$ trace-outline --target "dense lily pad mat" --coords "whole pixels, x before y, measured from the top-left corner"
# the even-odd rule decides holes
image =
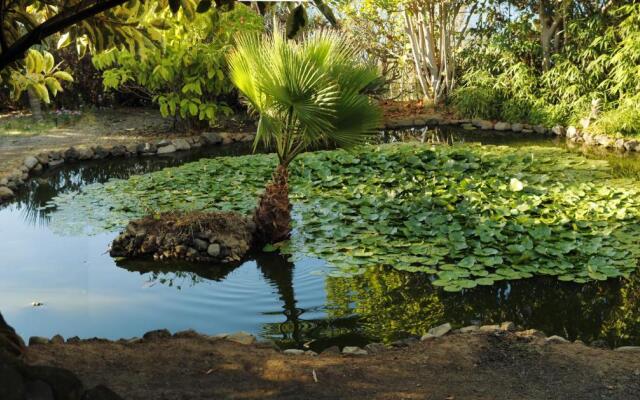
[[[389,265],[402,270],[427,272],[436,275],[433,283],[451,291],[491,284],[498,280],[526,278],[536,274],[557,275],[558,279],[580,283],[628,275],[637,268],[640,251],[640,190],[635,180],[613,179],[606,161],[589,160],[560,149],[529,147],[516,149],[491,146],[432,147],[405,144],[363,148],[353,151],[329,151],[304,154],[293,167],[292,186],[296,228],[292,241],[280,247],[280,251],[295,255],[315,255],[334,265],[337,274],[359,273],[371,265]],[[54,220],[68,227],[74,216],[82,215],[81,227],[89,220],[101,227],[121,226],[130,218],[152,211],[179,209],[251,211],[275,164],[273,156],[256,155],[242,157],[209,159],[121,181],[88,187],[80,194],[70,194],[55,200],[59,212],[53,214]]]

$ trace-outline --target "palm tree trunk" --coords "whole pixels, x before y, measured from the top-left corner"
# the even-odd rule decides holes
[[[275,243],[280,242],[289,238],[291,231],[291,206],[288,194],[288,171],[285,165],[279,164],[275,171],[271,182],[269,182],[261,198],[258,206],[254,214],[254,221],[256,224],[256,239],[261,244]]]
[[[33,118],[37,121],[42,121],[43,117],[40,100],[34,90],[30,87],[28,87],[27,92],[28,99],[31,112]]]

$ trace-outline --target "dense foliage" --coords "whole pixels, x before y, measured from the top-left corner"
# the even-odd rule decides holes
[[[163,116],[178,116],[183,119],[195,118],[213,124],[219,114],[230,114],[230,101],[234,102],[233,87],[226,73],[225,55],[231,49],[234,37],[240,33],[262,31],[262,17],[240,3],[231,12],[219,13],[215,9],[189,17],[182,11],[172,18],[168,10],[161,11],[153,10],[142,17],[139,22],[141,26],[157,27],[154,38],[159,44],[144,48],[142,54],[135,49],[123,48],[114,48],[93,57],[93,63],[103,71],[104,88],[123,91],[152,100],[157,103]]]
[[[630,179],[614,179],[606,162],[586,159],[559,149],[530,147],[515,149],[503,147],[417,147],[410,145],[389,145],[378,147],[365,147],[354,152],[330,151],[304,154],[293,164],[294,212],[295,228],[292,240],[278,247],[285,254],[318,256],[336,267],[334,274],[361,274],[373,265],[388,265],[400,270],[424,272],[435,275],[434,284],[453,292],[506,279],[517,279],[540,275],[553,275],[564,281],[584,282],[628,275],[637,269],[640,252],[639,240],[640,197],[636,182]],[[87,221],[98,227],[119,228],[129,219],[146,213],[176,209],[252,211],[263,184],[276,162],[272,155],[205,160],[151,174],[89,187],[81,193],[64,195],[56,200],[57,212],[52,215],[54,225],[83,230]]]
[[[476,35],[469,39],[473,45],[468,47],[464,55],[465,65],[463,84],[454,95],[453,104],[462,115],[468,116],[547,125],[580,123],[593,133],[630,136],[639,134],[640,104],[640,51],[640,4],[632,3],[611,9],[584,13],[568,10],[562,17],[564,29],[555,41],[554,52],[545,59],[540,42],[540,33],[534,9],[523,8],[514,18],[505,20],[503,15],[490,28],[476,30]]]

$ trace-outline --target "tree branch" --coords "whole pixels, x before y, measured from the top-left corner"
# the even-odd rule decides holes
[[[9,65],[21,58],[30,47],[41,42],[45,38],[51,35],[59,32],[81,21],[100,13],[123,4],[128,0],[106,0],[102,2],[97,2],[89,7],[70,15],[65,10],[39,25],[35,28],[18,39],[9,47],[0,54],[0,72]]]

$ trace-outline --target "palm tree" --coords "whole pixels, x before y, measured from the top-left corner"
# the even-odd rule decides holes
[[[257,227],[257,239],[263,243],[275,243],[289,238],[291,227],[290,204],[288,194],[288,166],[297,155],[312,146],[330,143],[345,147],[361,143],[376,132],[381,120],[381,110],[367,93],[380,82],[378,69],[360,59],[361,50],[335,32],[325,32],[309,35],[299,42],[287,41],[283,34],[274,29],[273,35],[243,35],[237,39],[237,45],[228,58],[231,79],[247,100],[250,108],[260,115],[254,147],[260,144],[275,148],[279,163],[259,202],[253,218]]]

